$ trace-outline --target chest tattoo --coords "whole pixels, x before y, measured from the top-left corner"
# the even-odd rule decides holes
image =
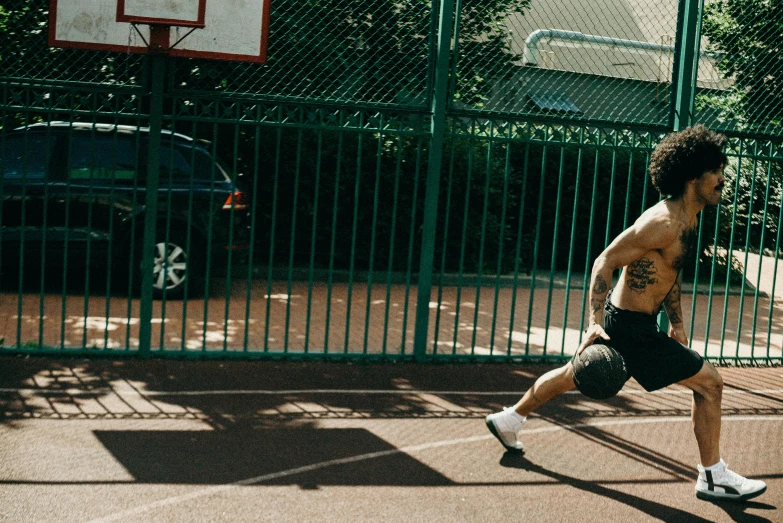
[[[630,290],[639,294],[645,292],[647,286],[656,284],[658,281],[656,275],[658,271],[653,261],[646,257],[643,257],[638,260],[630,264],[627,268],[627,284]]]
[[[680,239],[682,254],[673,261],[673,266],[675,270],[679,271],[685,264],[687,260],[691,259],[695,253],[698,239],[697,228],[683,230]]]

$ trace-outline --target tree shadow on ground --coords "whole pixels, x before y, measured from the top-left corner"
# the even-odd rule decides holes
[[[376,363],[362,364],[320,362],[151,360],[65,359],[0,355],[0,387],[8,388],[0,397],[0,424],[27,418],[84,419],[149,418],[202,420],[218,429],[234,424],[248,423],[269,429],[284,421],[302,422],[341,418],[483,418],[489,413],[515,403],[540,375],[552,369],[553,365]],[[665,394],[644,394],[632,380],[621,395],[599,402],[575,393],[564,394],[540,408],[535,415],[557,425],[581,424],[585,419],[647,416],[690,416],[691,400],[688,390],[667,390]],[[763,388],[779,387],[776,377],[760,369],[754,381],[734,379],[733,389],[744,394],[724,395],[724,411],[734,415],[783,414],[783,397],[748,390],[762,384]],[[584,437],[605,438],[603,431],[594,436],[582,430]],[[627,454],[638,454],[638,449],[628,448]],[[133,401],[126,400],[124,393],[133,395]],[[103,401],[107,396],[116,399],[112,402]]]
[[[17,419],[36,417],[64,419],[167,418],[198,418],[220,429],[239,422],[271,427],[282,421],[313,421],[326,418],[483,418],[489,413],[514,403],[539,375],[555,367],[551,365],[381,363],[377,364],[259,361],[220,361],[72,359],[53,360],[42,357],[1,356],[0,386],[10,389],[0,397],[0,422],[12,423]],[[641,405],[639,395],[623,395],[598,403],[577,394],[567,394],[554,400],[541,411],[542,417],[561,424],[579,422],[587,418],[646,415],[690,415],[690,398],[671,396]],[[134,395],[135,401],[126,401],[117,391]],[[110,396],[118,400],[110,404],[100,399]],[[19,393],[17,389],[25,390],[28,397]],[[783,400],[778,405],[783,413]]]

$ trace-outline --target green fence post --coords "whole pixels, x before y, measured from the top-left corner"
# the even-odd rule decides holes
[[[701,0],[680,0],[677,28],[676,47],[674,60],[672,88],[672,108],[670,125],[676,132],[690,125],[692,120],[698,72],[701,20],[702,11]]]
[[[163,112],[163,95],[166,60],[166,55],[157,53],[151,55],[152,74],[148,152],[147,181],[146,186],[144,232],[142,251],[140,312],[139,353],[141,357],[150,357],[152,309],[153,260],[157,220],[156,221],[160,163],[160,142]]]
[[[701,0],[680,0],[679,4],[672,87],[672,108],[670,118],[670,125],[674,131],[679,131],[691,125],[692,121],[698,71],[701,19],[702,11]],[[668,331],[669,325],[668,317],[664,312],[660,312],[658,318],[660,327],[664,332]],[[694,281],[694,289],[698,282]]]
[[[451,29],[454,12],[454,0],[441,0],[439,18],[436,65],[431,106],[432,115],[431,126],[431,139],[428,163],[428,170],[424,208],[422,237],[417,294],[416,320],[413,346],[414,358],[418,360],[423,359],[426,354],[429,320],[429,307],[432,283],[436,225],[439,193],[440,173],[442,162],[448,88],[449,66],[451,55]]]

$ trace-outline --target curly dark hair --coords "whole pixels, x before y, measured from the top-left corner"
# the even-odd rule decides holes
[[[696,125],[687,128],[682,131],[670,134],[661,141],[652,153],[649,166],[649,171],[653,185],[662,195],[677,198],[681,196],[685,189],[686,182],[700,177],[705,173],[719,168],[728,161],[723,149],[727,141],[726,136],[714,132],[701,125]]]

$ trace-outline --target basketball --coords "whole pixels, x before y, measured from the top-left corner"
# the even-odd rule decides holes
[[[573,361],[574,373],[574,381],[578,390],[584,395],[594,399],[607,399],[617,394],[622,388],[627,378],[627,372],[624,359],[614,348],[601,344],[593,344],[575,357]]]

